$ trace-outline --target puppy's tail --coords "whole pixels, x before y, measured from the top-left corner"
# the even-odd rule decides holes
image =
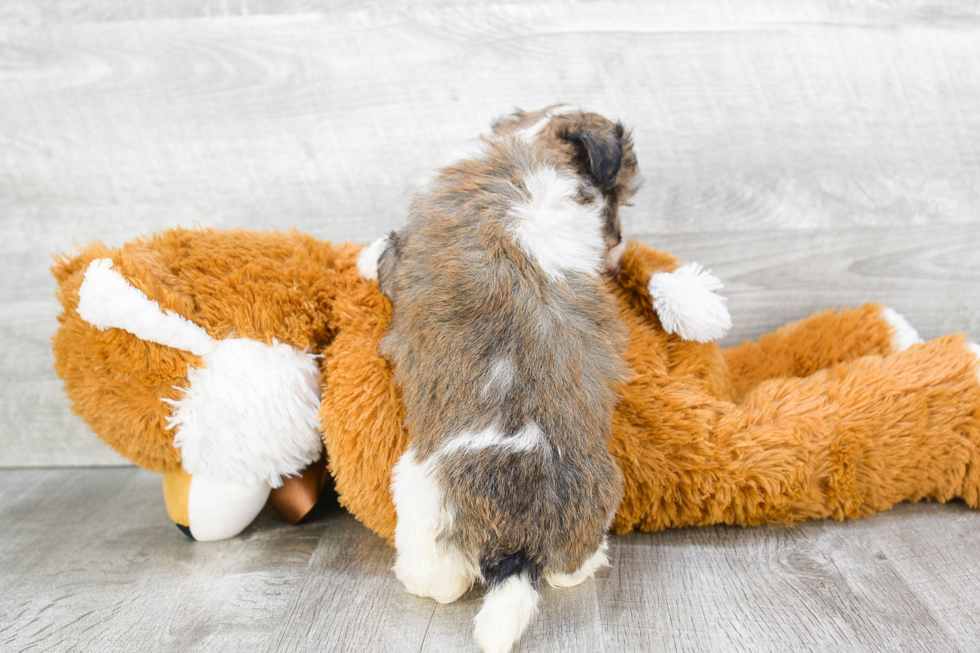
[[[538,587],[541,579],[542,565],[532,561],[523,551],[511,554],[492,553],[481,561],[481,571],[488,589],[482,606],[475,619],[475,638],[483,653],[508,653],[523,633],[536,613],[539,600]]]

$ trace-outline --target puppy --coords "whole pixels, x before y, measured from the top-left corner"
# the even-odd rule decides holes
[[[621,475],[607,449],[617,382],[624,376],[625,333],[601,277],[602,268],[615,268],[622,249],[618,208],[631,197],[637,165],[630,137],[622,127],[594,113],[563,107],[529,113],[519,112],[497,122],[474,155],[442,170],[414,200],[406,227],[387,236],[377,263],[379,286],[393,301],[394,315],[381,351],[393,361],[405,404],[412,444],[393,470],[392,490],[397,513],[395,574],[410,592],[446,603],[458,599],[478,578],[486,584],[487,594],[475,622],[475,638],[485,652],[507,652],[520,637],[536,610],[541,579],[560,587],[577,585],[607,563],[605,534],[621,496]]]

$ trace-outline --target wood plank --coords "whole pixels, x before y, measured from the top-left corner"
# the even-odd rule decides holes
[[[635,651],[800,651],[817,650],[888,651],[900,650],[919,651],[956,650],[971,639],[959,639],[938,621],[919,597],[921,586],[910,586],[868,541],[877,533],[877,517],[845,524],[824,521],[789,527],[691,529],[618,538],[610,581],[599,584],[599,601],[607,649]],[[950,519],[949,509],[923,505],[929,512],[948,510],[941,519]],[[962,567],[973,569],[972,561]]]
[[[500,5],[525,5],[529,4],[574,5],[582,0],[427,0],[423,8],[411,0],[115,0],[93,3],[82,0],[0,0],[0,22],[12,25],[36,26],[54,23],[74,23],[196,18],[241,17],[311,13],[333,14],[359,11],[421,13],[426,9],[451,10]],[[656,6],[665,21],[687,17],[691,22],[777,21],[817,23],[828,22],[851,22],[865,24],[893,24],[898,21],[947,22],[972,19],[980,15],[980,7],[971,0],[906,0],[888,3],[861,0],[842,3],[831,0],[801,0],[791,3],[781,3],[770,0],[740,0],[736,12],[726,0],[701,0],[696,4],[679,0],[660,0]]]
[[[6,651],[96,651],[125,649],[129,651],[256,650],[280,615],[328,522],[295,528],[266,513],[241,537],[217,543],[194,543],[177,530],[165,515],[159,476],[129,467],[125,469],[29,470],[0,470],[0,588],[0,648]]]
[[[418,5],[410,0],[145,0],[112,0],[108,2],[90,3],[82,0],[0,0],[0,23],[34,26],[53,23],[74,23],[177,19],[246,17],[311,13],[334,14],[369,10],[373,11],[400,12],[418,10]],[[426,9],[464,7],[494,4],[574,2],[578,0],[426,0]]]
[[[15,216],[33,214],[42,235],[52,232],[46,217],[86,207],[90,215],[106,210],[104,221],[74,225],[80,237],[112,234],[111,215],[160,209],[129,228],[128,235],[200,216],[204,224],[297,227],[337,239],[367,240],[399,222],[416,180],[513,105],[535,107],[562,99],[605,111],[632,124],[648,183],[646,195],[637,199],[638,226],[669,232],[874,225],[963,224],[975,220],[980,123],[980,80],[973,73],[980,61],[980,25],[897,17],[890,22],[793,23],[787,15],[664,12],[653,2],[523,6],[505,5],[413,13],[366,12],[225,19],[55,25],[45,31],[5,28],[0,113],[1,178],[0,208]]]
[[[265,512],[241,537],[218,543],[190,543],[166,518],[159,490],[159,477],[134,469],[0,470],[0,647],[5,651],[117,651],[123,642],[127,651],[456,651],[475,650],[470,625],[482,598],[478,589],[447,607],[408,595],[390,572],[394,551],[342,511],[321,511],[313,521],[294,528]],[[939,505],[922,502],[853,522],[820,521],[792,527],[686,529],[612,538],[610,568],[573,590],[544,590],[540,613],[517,651],[808,651],[813,650],[892,651],[972,650],[980,633],[976,598],[980,573],[980,514],[959,504]]]
[[[330,536],[321,538],[297,591],[269,639],[268,651],[359,651],[367,649],[382,651],[419,650],[423,643],[430,645],[435,641],[465,642],[465,629],[442,628],[446,619],[434,617],[440,611],[452,613],[455,624],[466,623],[466,617],[457,618],[473,607],[474,597],[467,597],[449,606],[439,606],[434,602],[409,595],[390,571],[395,553],[382,540],[347,516]]]
[[[937,622],[959,642],[980,642],[980,554],[980,537],[980,514],[959,503],[937,512],[932,506],[903,506],[881,517],[870,534],[876,557],[887,561],[909,587],[915,588],[918,600],[927,607]]]

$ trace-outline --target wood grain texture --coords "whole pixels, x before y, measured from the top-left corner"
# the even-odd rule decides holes
[[[406,594],[390,571],[394,551],[343,512],[321,511],[315,520],[293,528],[267,512],[239,538],[209,544],[189,542],[169,521],[162,507],[159,476],[132,469],[1,470],[0,484],[0,650],[27,651],[291,651],[476,651],[469,632],[482,595],[477,589],[447,607]],[[961,505],[914,504],[854,522],[817,521],[794,527],[680,529],[656,534],[635,534],[611,539],[611,567],[575,589],[544,591],[539,615],[517,650],[592,653],[596,651],[971,651],[979,638],[980,514]]]
[[[957,330],[980,336],[977,257],[980,187],[980,4],[972,0],[802,0],[788,4],[766,0],[531,2],[372,0],[366,3],[332,0],[169,2],[0,1],[0,306],[0,466],[121,464],[71,415],[50,366],[47,340],[56,327],[49,256],[94,238],[116,245],[149,231],[179,225],[300,229],[324,239],[366,241],[400,224],[416,183],[508,108],[569,101],[619,117],[634,128],[646,182],[626,223],[627,232],[706,264],[728,281],[736,327],[727,342],[735,342],[827,306],[880,300],[907,314],[927,337]]]
[[[556,5],[592,4],[595,0],[116,0],[109,2],[91,3],[84,0],[0,0],[0,19],[9,24],[34,26],[39,24],[126,21],[156,19],[239,17],[317,13],[328,15],[350,11],[417,11],[425,9],[471,9],[478,6],[543,4]],[[719,0],[700,0],[696,8],[699,21],[723,21],[741,18],[768,20],[782,18],[796,22],[835,22],[846,19],[880,25],[892,23],[897,19],[912,19],[930,22],[945,22],[980,17],[980,4],[975,0],[883,0],[876,1],[800,0],[791,4],[762,0],[740,0],[736,3]],[[692,15],[691,3],[684,0],[659,0],[657,9],[663,16]],[[620,5],[629,2],[641,3],[647,0],[620,0]]]
[[[878,524],[889,515],[848,523],[814,522],[793,528],[732,529],[728,528],[693,529],[618,538],[609,581],[597,583],[607,648],[614,650],[656,651],[798,651],[802,650],[903,651],[959,650],[976,635],[968,618],[954,622],[957,632],[946,629],[919,597],[923,585],[908,584],[899,570],[903,563],[893,563],[881,550],[886,538]],[[956,507],[902,506],[894,517],[907,524],[930,520],[936,510],[949,510],[939,518],[944,523],[958,520]],[[940,560],[950,560],[954,552],[935,546],[931,552]],[[961,569],[958,561],[950,561],[951,566]],[[892,531],[890,535],[900,540],[903,536]],[[980,523],[972,519],[972,530]]]
[[[621,2],[566,5],[504,5],[411,12],[394,10],[245,18],[56,25],[44,30],[4,28],[0,125],[4,213],[42,238],[51,232],[45,218],[63,211],[104,210],[103,222],[131,215],[111,237],[195,219],[207,224],[257,226],[295,225],[325,238],[366,240],[400,220],[414,181],[513,105],[540,106],[562,98],[620,117],[634,127],[648,191],[637,200],[639,224],[663,232],[972,222],[979,192],[974,181],[980,161],[980,79],[972,73],[980,62],[980,25],[896,16],[892,22],[867,23],[845,13],[839,23],[807,21],[794,12],[751,13],[662,10],[654,3]]]

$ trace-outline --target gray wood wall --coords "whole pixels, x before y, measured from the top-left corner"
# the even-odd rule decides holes
[[[688,0],[584,2],[427,2],[315,0],[172,1],[0,0],[0,466],[122,464],[71,414],[51,365],[49,338],[56,326],[50,256],[95,238],[117,245],[146,232],[177,225],[300,229],[323,239],[366,241],[399,224],[417,180],[511,107],[533,108],[559,101],[577,103],[621,119],[633,127],[646,183],[623,222],[634,237],[708,265],[727,282],[735,326],[726,343],[740,341],[827,306],[879,300],[904,313],[926,338],[961,330],[980,340],[980,2],[973,0]]]

